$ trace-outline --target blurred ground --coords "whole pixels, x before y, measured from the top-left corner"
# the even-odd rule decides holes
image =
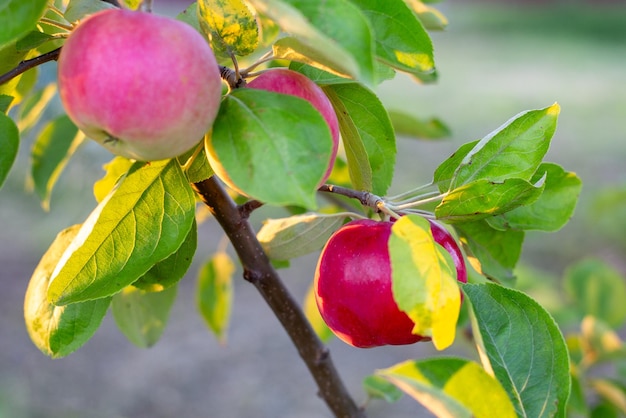
[[[117,330],[110,315],[92,340],[66,359],[49,360],[31,344],[23,325],[22,302],[28,280],[38,261],[60,228],[83,221],[94,205],[90,185],[102,174],[100,167],[110,156],[91,144],[83,148],[64,173],[53,195],[51,213],[42,212],[35,197],[23,191],[29,144],[24,143],[17,166],[0,193],[0,313],[0,418],[147,418],[328,417],[331,413],[315,395],[314,383],[285,334],[252,287],[238,279],[228,344],[221,347],[204,326],[194,307],[194,277],[200,262],[214,250],[221,234],[211,222],[202,226],[196,263],[182,283],[168,328],[156,346],[146,351],[133,347]],[[626,92],[623,81],[626,64],[626,16],[624,8],[594,10],[577,7],[546,9],[451,1],[438,4],[451,21],[449,31],[433,34],[440,79],[435,86],[418,86],[404,76],[381,86],[378,92],[385,103],[423,117],[439,116],[454,130],[453,138],[442,143],[398,140],[399,161],[394,191],[429,182],[434,168],[462,143],[480,138],[522,110],[544,107],[558,101],[562,108],[559,126],[548,158],[578,173],[586,183],[581,204],[571,224],[557,234],[529,234],[523,260],[559,275],[568,263],[587,254],[609,255],[619,262],[623,257],[592,233],[588,206],[596,191],[607,185],[623,184],[626,178],[623,162],[626,155]],[[335,363],[358,402],[366,399],[359,385],[364,376],[400,361],[434,354],[429,344],[358,351],[335,340],[329,344]],[[405,397],[395,406],[373,400],[368,409],[370,417],[403,417],[428,416],[415,402]],[[282,276],[297,297],[302,299],[313,273],[316,255],[300,260]],[[445,354],[475,355],[461,341]]]

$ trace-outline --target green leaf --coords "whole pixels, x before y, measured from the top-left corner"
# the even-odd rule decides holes
[[[283,260],[289,260],[312,252],[321,249],[331,236],[344,222],[347,217],[347,213],[329,214],[322,214],[310,213],[286,218],[266,220],[257,234],[257,238],[270,259]]]
[[[190,183],[197,183],[210,178],[214,173],[209,163],[204,146],[200,144],[199,148],[192,148],[191,150],[177,158],[182,167],[185,174]]]
[[[440,191],[457,188],[480,179],[498,182],[511,178],[530,180],[536,171],[548,149],[555,130],[560,107],[555,104],[547,108],[520,113],[495,131],[482,139],[466,154],[456,169],[449,183],[440,182]]]
[[[176,251],[187,236],[194,220],[195,201],[193,192],[175,159],[148,163],[135,163],[122,183],[108,195],[89,216],[57,265],[48,292],[48,298],[52,303],[60,305],[94,299],[114,294],[144,275],[150,268]]]
[[[462,145],[447,159],[440,164],[436,169],[434,173],[434,182],[442,193],[450,190],[451,183],[457,169],[461,163],[469,153],[471,151],[475,148],[479,141],[475,141],[469,142]]]
[[[604,401],[594,406],[588,418],[623,418],[623,416],[616,407],[607,401]]]
[[[326,343],[335,336],[333,333],[324,321],[319,311],[315,297],[314,286],[312,282],[305,297],[303,309],[305,315],[315,332],[322,342]]]
[[[471,222],[505,213],[515,208],[535,202],[543,192],[545,185],[545,172],[543,177],[533,184],[525,180],[517,178],[512,178],[497,182],[484,179],[477,180],[454,189],[447,193],[435,210],[436,217],[450,223],[457,222]]]
[[[218,252],[201,268],[198,277],[196,297],[198,307],[202,316],[211,330],[216,336],[221,343],[225,343],[231,312],[233,296],[233,290],[232,277],[235,270],[235,265],[226,252]]]
[[[110,162],[103,165],[103,169],[106,171],[105,175],[94,183],[93,189],[94,197],[98,203],[102,202],[106,197],[115,187],[128,172],[134,163],[126,157],[116,156]]]
[[[0,94],[0,113],[4,113],[6,115],[14,99],[14,97],[9,95],[4,94]]]
[[[46,124],[37,137],[31,151],[31,181],[44,209],[49,210],[51,192],[61,173],[72,156],[85,139],[84,135],[74,124],[67,115],[62,115]]]
[[[44,111],[55,95],[57,90],[56,83],[50,83],[43,88],[38,90],[24,101],[20,107],[17,120],[19,129],[23,133],[28,131],[33,128],[43,115]]]
[[[398,70],[416,75],[425,74],[429,75],[435,72],[432,43],[420,21],[402,0],[387,0],[383,2],[376,0],[352,0],[361,10],[369,20],[375,34],[376,52],[377,58],[386,64]]]
[[[26,51],[18,51],[15,43],[12,43],[0,48],[0,74],[3,74],[11,70],[18,65],[18,63],[24,59],[27,53]],[[0,95],[4,95],[14,97],[10,104],[13,106],[17,104],[21,101],[23,95],[19,88],[19,82],[28,72],[16,77],[5,83],[0,85]],[[0,9],[0,21],[4,21],[1,18],[2,12]]]
[[[515,278],[513,271],[520,257],[525,233],[521,231],[500,231],[492,228],[485,220],[469,223],[455,224],[454,228],[458,232],[461,242],[466,250],[470,264],[480,273],[500,283],[512,285]]]
[[[144,291],[133,286],[129,286],[113,296],[111,306],[113,316],[118,327],[130,342],[141,348],[148,348],[154,345],[160,338],[168,321],[170,312],[177,294],[177,286],[172,286],[160,291]]]
[[[204,33],[200,25],[199,16],[198,17],[199,10],[198,12],[199,7],[197,2],[193,2],[184,10],[177,15],[176,19],[186,23],[193,27],[198,32],[201,34],[208,40],[208,35]]]
[[[363,387],[370,398],[380,398],[385,400],[390,403],[396,402],[398,400],[402,397],[402,392],[391,382],[379,375],[369,375],[364,378],[363,383]]]
[[[626,319],[626,278],[618,271],[601,260],[593,259],[585,259],[571,266],[566,270],[564,278],[564,288],[573,305],[581,315],[592,315],[615,328],[621,327]]]
[[[375,85],[374,56],[374,42],[368,21],[356,6],[347,0],[248,0],[258,13],[266,15],[275,21],[283,31],[293,36],[276,41],[274,48],[274,57],[303,62],[333,73],[361,80],[370,85]]]
[[[442,350],[450,346],[454,341],[461,302],[456,277],[456,269],[450,254],[433,239],[428,220],[416,215],[405,215],[394,223],[388,243],[392,275],[392,288],[393,296],[400,310],[404,311],[415,323],[412,333],[432,338],[433,343],[438,350]]]
[[[65,9],[64,17],[68,22],[75,23],[83,19],[87,16],[103,10],[112,9],[117,8],[114,5],[103,1],[83,0],[70,0],[66,10]]]
[[[187,236],[179,248],[171,255],[165,259],[157,263],[143,276],[133,283],[134,286],[143,290],[155,292],[163,290],[172,286],[177,283],[184,277],[192,263],[197,246],[197,227],[195,219]]]
[[[491,371],[507,392],[519,417],[564,417],[571,384],[569,371],[570,367],[568,353],[564,338],[552,317],[535,301],[521,292],[490,283],[484,284],[468,284],[463,286],[464,293],[471,303],[472,325],[483,365],[487,371]]]
[[[106,313],[112,298],[104,298],[60,307],[52,305],[47,299],[47,291],[54,268],[67,247],[78,233],[81,225],[75,225],[60,232],[40,261],[31,278],[27,288],[24,305],[24,312],[26,328],[34,344],[45,354],[55,358],[64,357],[79,348],[94,335]]]
[[[597,231],[598,235],[618,245],[622,250],[626,250],[626,235],[622,232],[626,230],[626,184],[619,183],[608,187],[602,187],[598,192],[594,193],[592,206],[587,211],[587,223],[589,231]]]
[[[0,148],[3,152],[0,152],[0,188],[1,188],[8,175],[13,164],[16,158],[19,147],[19,130],[11,118],[0,112]]]
[[[332,141],[329,129],[321,114],[308,102],[298,97],[254,89],[238,89],[227,96],[222,103],[211,134],[206,137],[206,152],[212,167],[219,177],[240,193],[268,204],[280,206],[291,204],[311,208],[317,207],[315,197],[318,186],[328,167],[331,155]]]
[[[346,106],[336,93],[328,88],[324,88],[326,94],[332,104],[338,119],[340,133],[346,156],[347,169],[352,187],[357,190],[371,191],[373,188],[373,179],[372,168],[370,164],[367,151],[363,140],[358,129],[357,125],[350,115]]]
[[[370,191],[378,195],[384,195],[387,191],[393,178],[396,159],[396,149],[395,134],[386,110],[376,95],[370,90],[358,83],[331,84],[323,88],[334,107],[340,124],[340,131],[347,157],[353,187],[358,190]]]
[[[17,41],[15,45],[17,51],[22,51],[27,52],[33,49],[37,48],[47,42],[53,39],[52,35],[35,30],[33,30],[25,36]]]
[[[27,71],[0,87],[0,95],[5,87],[14,86],[11,90],[11,94],[14,98],[11,104],[14,106],[19,104],[30,94],[38,80],[38,66]]]
[[[289,69],[299,72],[316,83],[321,86],[336,84],[357,83],[357,81],[349,78],[342,77],[337,75],[312,66],[299,62],[291,62],[289,65]]]
[[[435,358],[417,361],[410,360],[376,372],[376,374],[388,380],[419,402],[438,417],[473,418],[516,418],[515,410],[501,384],[476,363],[468,360],[457,358]]]
[[[420,139],[439,139],[448,137],[452,134],[449,129],[442,121],[437,118],[425,119],[421,119],[399,110],[390,110],[388,113],[396,134],[397,135],[412,137]]]
[[[240,0],[201,0],[197,1],[198,9],[198,17],[202,31],[209,36],[213,50],[218,54],[225,56],[232,54],[243,56],[250,54],[257,48],[259,41],[259,31],[256,20],[252,13],[244,1]]]
[[[3,22],[0,26],[0,48],[4,47],[13,41],[17,40],[34,28],[37,22],[43,15],[46,9],[47,4],[47,0],[31,0],[27,1],[19,0],[5,0],[0,7],[0,22]]]
[[[448,20],[441,12],[434,8],[426,5],[422,1],[416,0],[404,0],[407,4],[415,13],[427,30],[444,30],[448,24]]]
[[[538,181],[542,176],[546,175],[545,189],[536,201],[530,204],[519,207],[498,216],[486,219],[493,228],[504,230],[509,229],[555,231],[560,229],[569,221],[575,209],[582,186],[580,178],[574,173],[565,171],[559,165],[550,163],[542,163],[531,180],[531,183]]]

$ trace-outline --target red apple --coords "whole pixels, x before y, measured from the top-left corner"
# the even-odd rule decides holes
[[[329,100],[321,88],[308,78],[300,73],[283,68],[270,70],[260,75],[248,83],[249,88],[259,89],[284,94],[300,97],[310,102],[312,106],[319,111],[326,121],[329,127],[333,141],[333,145],[330,162],[326,172],[323,177],[318,186],[324,184],[330,175],[336,158],[339,142],[339,126],[336,114]]]
[[[403,345],[431,339],[411,333],[415,323],[399,309],[392,295],[391,270],[388,243],[393,223],[370,220],[356,220],[348,223],[333,234],[323,249],[317,265],[314,284],[316,299],[321,316],[332,331],[345,342],[356,347],[367,348],[385,345]],[[435,240],[451,254],[456,267],[458,281],[467,282],[467,274],[463,256],[454,239],[447,230],[437,223],[431,221],[431,231]]]
[[[207,41],[189,25],[173,19],[142,12],[115,9],[99,12],[85,19],[71,34],[63,46],[58,61],[58,79],[60,98],[69,117],[85,134],[116,154],[133,159],[149,161],[175,157],[187,151],[199,142],[212,125],[220,105],[222,84],[216,59]]]

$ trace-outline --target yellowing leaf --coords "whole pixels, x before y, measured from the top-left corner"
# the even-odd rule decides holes
[[[454,263],[449,253],[433,239],[428,220],[416,215],[408,215],[401,218],[394,224],[389,241],[389,248],[392,271],[392,291],[397,304],[415,323],[413,333],[431,337],[437,350],[443,350],[453,343],[461,304],[459,288],[457,284]]]
[[[259,40],[259,32],[256,20],[244,1],[240,0],[198,0],[198,15],[201,29],[209,36],[213,49],[218,53],[228,56],[232,53],[241,56],[249,55],[257,48]]]
[[[495,417],[502,418],[511,418],[516,417],[515,410],[506,392],[500,383],[476,363],[468,360],[456,358],[435,358],[421,361],[406,361],[386,369],[377,371],[376,375],[381,376],[421,403],[438,417],[460,418],[464,417],[487,418]]]
[[[329,341],[334,335],[333,333],[324,321],[319,311],[315,298],[314,285],[312,284],[309,288],[305,297],[303,309],[306,316],[320,340],[325,343]]]
[[[103,168],[107,173],[100,179],[95,182],[93,188],[93,192],[97,202],[101,202],[111,191],[119,181],[128,171],[133,164],[131,160],[121,156],[116,156],[109,162],[103,165]]]
[[[53,271],[60,257],[79,231],[81,225],[75,225],[60,232],[41,259],[31,278],[26,292],[24,304],[24,316],[27,331],[33,342],[43,353],[54,358],[64,357],[79,348],[94,335],[106,313],[111,301],[109,297],[63,306],[56,306],[47,301],[47,291]]]
[[[222,252],[218,252],[203,266],[199,273],[197,291],[196,296],[199,309],[208,326],[216,336],[220,342],[225,342],[232,304],[233,291],[232,286],[232,276],[235,271],[235,266],[228,254]]]

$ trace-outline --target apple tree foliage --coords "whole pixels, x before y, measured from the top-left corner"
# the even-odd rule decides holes
[[[412,359],[374,372],[362,382],[368,396],[393,401],[406,393],[440,416],[469,417],[563,417],[573,411],[582,414],[624,407],[626,385],[617,379],[587,378],[587,372],[597,364],[626,355],[615,329],[626,321],[624,280],[612,269],[591,259],[566,271],[565,285],[582,323],[581,332],[566,339],[549,311],[516,286],[516,267],[527,231],[557,231],[572,217],[582,184],[574,173],[544,159],[558,123],[559,104],[521,112],[481,139],[470,140],[438,165],[431,180],[395,196],[387,195],[394,176],[397,138],[433,138],[445,136],[448,130],[438,119],[424,120],[409,111],[387,110],[374,91],[401,72],[424,84],[438,79],[429,31],[445,28],[447,19],[426,0],[198,0],[176,17],[204,35],[218,57],[225,86],[218,117],[202,142],[189,152],[171,160],[139,162],[115,156],[105,167],[103,177],[94,184],[94,210],[83,223],[61,230],[32,273],[24,304],[26,327],[36,347],[53,358],[67,356],[91,338],[109,310],[126,338],[143,348],[158,342],[176,295],[177,283],[185,276],[194,256],[207,258],[198,274],[196,303],[209,328],[221,341],[227,337],[236,264],[241,266],[244,278],[257,288],[288,333],[320,389],[320,394],[335,416],[364,416],[366,411],[354,403],[323,343],[333,336],[320,319],[311,291],[303,303],[294,300],[281,282],[278,270],[304,254],[319,251],[334,232],[350,219],[408,216],[397,224],[389,243],[398,289],[422,289],[427,301],[443,300],[458,289],[447,258],[440,257],[424,216],[445,223],[461,244],[471,270],[468,284],[462,285],[464,312],[400,294],[404,307],[414,321],[437,317],[422,333],[431,337],[437,350],[445,350],[461,330],[469,328],[481,362],[452,356]],[[88,15],[111,7],[139,8],[139,1],[61,0],[5,0],[0,11],[0,186],[10,172],[20,146],[31,148],[30,180],[45,209],[61,172],[86,139],[66,115],[39,121],[57,93],[54,84],[38,84],[38,66],[55,59],[69,33]],[[336,110],[341,134],[341,150],[327,184],[315,188],[328,167],[331,139],[323,119],[302,99],[246,88],[246,80],[260,71],[281,66],[302,73],[320,86]],[[239,260],[222,250],[212,255],[195,255],[200,205],[206,205],[229,238]],[[263,204],[284,209],[284,217],[266,220],[258,232],[251,228],[248,216]],[[242,194],[227,191],[210,164],[218,164]],[[601,404],[591,406],[584,392],[590,388],[602,397]],[[305,137],[292,126],[294,114],[312,135]],[[26,134],[41,125],[32,144],[26,143]],[[429,240],[430,245],[418,245],[416,238]],[[444,281],[455,286],[432,285]]]

